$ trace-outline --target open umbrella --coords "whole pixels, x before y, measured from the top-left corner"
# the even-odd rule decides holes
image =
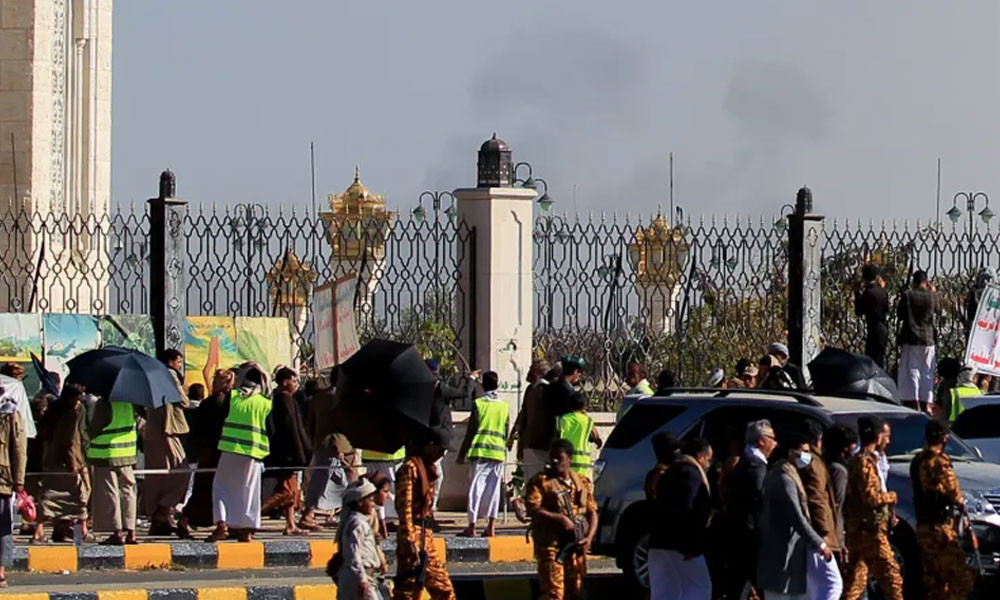
[[[67,380],[84,386],[89,393],[103,397],[113,402],[125,402],[149,408],[156,408],[181,401],[180,392],[171,373],[163,363],[136,350],[111,346],[84,352],[67,362],[70,372]]]
[[[380,452],[393,452],[414,437],[428,434],[432,400],[436,381],[414,346],[385,340],[374,340],[367,343],[339,367],[335,402],[330,416],[338,431],[344,433],[354,446]]]
[[[827,347],[812,361],[807,365],[812,379],[814,391],[820,394],[837,395],[874,395],[899,404],[898,393],[895,381],[868,356],[856,354],[837,348]]]
[[[32,365],[39,379],[43,389],[47,392],[53,395],[58,395],[59,391],[54,379],[45,368],[41,359],[34,353],[30,353]]]

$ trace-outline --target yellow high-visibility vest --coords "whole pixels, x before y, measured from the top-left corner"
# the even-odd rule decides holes
[[[405,447],[401,447],[392,454],[379,452],[368,450],[361,450],[362,460],[368,462],[402,462],[405,457]]]
[[[962,399],[965,398],[978,397],[982,395],[981,390],[977,387],[964,385],[950,389],[951,397],[951,408],[948,418],[950,422],[954,422],[965,409]]]
[[[137,433],[133,405],[125,402],[111,402],[112,420],[91,442],[87,452],[87,458],[104,460],[116,458],[131,458],[137,456]]]
[[[266,420],[272,409],[272,401],[259,393],[246,398],[234,389],[231,394],[229,413],[224,423],[220,440],[218,450],[251,457],[262,461],[269,453],[269,442],[266,432]]]
[[[509,416],[509,407],[506,402],[486,397],[475,400],[478,418],[478,425],[468,453],[468,457],[491,460],[502,462],[506,459],[506,432]]]
[[[570,442],[574,448],[571,468],[576,473],[589,476],[592,465],[591,453],[589,447],[590,435],[594,425],[593,419],[583,411],[577,411],[560,416],[557,420],[557,428],[559,432],[559,437]]]

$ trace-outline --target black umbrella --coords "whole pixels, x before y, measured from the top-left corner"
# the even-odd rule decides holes
[[[166,366],[161,362],[138,351],[112,346],[85,352],[67,362],[70,371],[68,382],[82,384],[89,393],[103,397],[113,402],[125,402],[149,408],[155,408],[181,401],[181,396],[174,378]]]
[[[868,356],[856,354],[838,348],[826,347],[808,366],[813,384],[814,391],[820,394],[852,396],[850,395],[875,395],[899,405],[898,393],[895,381]]]
[[[337,429],[346,435],[354,446],[380,452],[393,452],[414,437],[428,435],[432,401],[436,380],[414,346],[385,340],[374,340],[367,343],[339,367],[336,390],[336,400],[330,416]]]
[[[53,395],[58,395],[59,391],[54,379],[45,368],[41,359],[34,353],[30,353],[32,363],[43,389],[47,392]]]

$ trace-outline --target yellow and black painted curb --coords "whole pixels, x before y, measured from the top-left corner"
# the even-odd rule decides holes
[[[13,600],[330,600],[336,597],[336,588],[334,584],[309,585],[270,585],[175,588],[149,589],[121,589],[97,591],[55,592],[39,592],[21,593],[11,588],[2,598]],[[500,600],[514,598],[531,598],[537,591],[537,584],[529,578],[515,578],[511,579],[468,581],[455,582],[456,589],[463,599],[478,600]]]
[[[19,547],[15,549],[13,570],[54,573],[91,570],[204,569],[254,569],[270,567],[294,567],[323,568],[336,549],[333,540],[302,541],[228,542],[219,543],[189,542],[166,544],[151,543],[128,546],[37,546]],[[499,563],[534,561],[531,543],[522,536],[500,536],[492,538],[435,538],[434,543],[447,562]],[[387,541],[382,545],[390,562],[394,559],[395,546]]]

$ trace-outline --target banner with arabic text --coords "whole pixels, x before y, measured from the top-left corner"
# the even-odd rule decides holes
[[[967,344],[965,359],[965,364],[975,366],[978,372],[996,375],[1000,375],[1000,287],[991,285],[983,291]]]

